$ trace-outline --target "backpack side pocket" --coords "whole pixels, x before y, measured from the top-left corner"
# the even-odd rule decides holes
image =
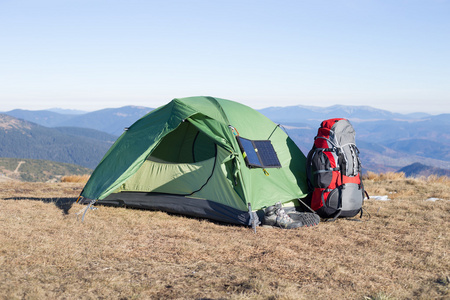
[[[330,186],[333,176],[330,161],[328,157],[322,149],[317,149],[315,154],[312,159],[313,183],[315,188],[327,188]]]

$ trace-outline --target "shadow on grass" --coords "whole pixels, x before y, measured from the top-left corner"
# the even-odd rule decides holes
[[[62,210],[65,215],[69,214],[69,211],[74,203],[76,202],[77,198],[62,198],[58,197],[50,198],[43,198],[23,197],[13,197],[9,198],[5,198],[2,200],[24,200],[41,201],[45,203],[54,203],[56,207]]]

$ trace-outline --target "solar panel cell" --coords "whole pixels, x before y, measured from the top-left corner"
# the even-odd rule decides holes
[[[243,139],[241,139],[241,143],[244,149],[249,164],[258,165],[260,164],[257,154],[254,148],[253,144],[251,140]]]
[[[244,158],[248,167],[270,168],[271,167],[281,167],[281,166],[274,148],[270,140],[251,140],[243,138],[238,135],[237,139],[241,149],[244,155]]]
[[[254,141],[254,143],[256,147],[263,166],[268,167],[280,167],[280,163],[278,159],[277,155],[273,147],[273,146],[269,140],[265,141]]]

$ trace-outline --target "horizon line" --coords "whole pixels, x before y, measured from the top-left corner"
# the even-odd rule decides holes
[[[313,105],[307,105],[299,104],[295,105],[277,106],[269,106],[257,109],[245,104],[243,104],[259,111],[271,108],[284,108],[295,107],[312,108],[325,109],[335,107],[342,107],[365,108],[370,108],[381,111],[404,115],[419,114],[425,114],[433,116],[444,114],[449,114],[450,112],[434,112],[436,113],[422,111],[404,112],[395,111],[376,107],[368,105],[355,105],[335,104],[327,106]],[[5,113],[17,110],[31,111],[35,112],[42,111],[49,111],[59,113],[54,110],[68,111],[79,112],[74,114],[83,114],[90,113],[102,110],[111,109],[118,109],[127,107],[146,108],[155,109],[159,107],[164,106],[165,104],[155,107],[140,105],[128,104],[130,105],[114,106],[105,106],[101,108],[90,110],[86,110],[74,108],[52,107],[41,109],[15,108],[7,110],[0,110],[0,113]]]

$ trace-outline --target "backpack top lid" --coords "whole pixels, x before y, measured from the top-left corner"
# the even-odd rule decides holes
[[[332,119],[326,120],[321,123],[321,127],[319,128],[317,136],[325,138],[331,140],[329,141],[335,145],[333,146],[341,147],[347,144],[355,144],[355,131],[353,127],[347,119],[341,118]]]
[[[355,144],[355,131],[349,120],[342,118],[336,118],[323,121],[316,137],[314,144],[317,149],[326,149],[337,148],[337,153],[340,157],[341,171],[345,176],[355,176],[359,173],[358,150]]]
[[[353,127],[348,120],[344,119],[340,120],[334,124],[331,130],[333,132],[334,130],[334,137],[338,144],[338,145],[342,147],[347,144],[355,144],[355,131]]]

